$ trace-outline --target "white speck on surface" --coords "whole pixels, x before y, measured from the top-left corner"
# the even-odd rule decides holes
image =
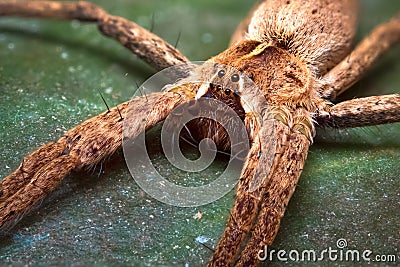
[[[62,60],[63,59],[67,59],[68,57],[68,53],[66,52],[62,52],[61,55]]]
[[[111,94],[113,90],[113,88],[111,87],[109,87],[105,89],[105,93],[107,94]]]
[[[108,202],[110,202],[110,198],[107,197],[105,200]]]
[[[15,44],[13,43],[9,43],[8,45],[8,49],[13,50],[15,48]]]
[[[195,238],[196,242],[201,243],[205,243],[209,241],[210,239],[209,237],[203,236],[199,236]]]

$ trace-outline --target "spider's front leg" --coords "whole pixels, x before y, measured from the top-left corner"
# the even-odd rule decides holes
[[[236,194],[236,200],[225,230],[217,245],[209,266],[227,266],[235,262],[239,266],[256,266],[260,261],[257,256],[260,249],[265,245],[271,244],[277,234],[281,220],[299,179],[314,133],[314,128],[311,115],[316,109],[321,100],[313,89],[311,75],[306,66],[299,63],[294,56],[279,48],[255,41],[244,41],[225,51],[213,59],[219,63],[227,64],[249,75],[260,90],[259,95],[263,95],[266,99],[267,106],[261,108],[262,112],[253,115],[244,100],[242,103],[246,113],[245,121],[252,141],[252,146],[242,170]],[[232,60],[233,51],[246,51],[245,55],[239,55]],[[253,117],[261,117],[261,123]],[[245,249],[241,252],[243,245]]]
[[[275,120],[275,130],[278,137],[277,142],[277,149],[274,162],[273,166],[269,175],[265,181],[260,187],[261,190],[259,211],[256,222],[254,223],[251,235],[236,265],[239,266],[253,266],[257,265],[264,255],[260,255],[259,251],[263,250],[265,245],[271,245],[277,234],[280,226],[280,222],[286,210],[289,200],[294,192],[302,171],[308,152],[311,142],[309,134],[313,129],[311,122],[303,124],[308,112],[304,110],[297,110],[293,115],[295,122],[295,126],[291,127],[279,120]],[[262,135],[261,140],[265,141],[268,137]]]
[[[235,261],[237,266],[256,266],[260,261],[258,252],[263,249],[263,245],[271,245],[279,229],[280,221],[284,214],[288,203],[295,189],[304,165],[313,134],[313,125],[304,118],[310,117],[307,111],[303,109],[296,110],[292,114],[286,112],[286,108],[275,108],[268,114],[270,122],[258,126],[253,114],[246,114],[245,122],[250,132],[254,133],[252,146],[242,171],[236,194],[236,200],[225,230],[215,250],[213,257],[208,266],[224,266]],[[243,252],[237,251],[245,242],[247,236],[249,239]],[[271,151],[276,151],[271,156]]]
[[[120,105],[106,112],[86,121],[70,130],[55,143],[46,144],[26,157],[18,169],[1,181],[0,186],[0,231],[6,231],[12,227],[37,204],[49,194],[70,171],[84,169],[97,164],[114,153],[121,146],[123,123],[129,123],[130,128],[125,133],[130,138],[135,138],[141,131],[144,122],[147,129],[164,119],[177,105],[191,98],[193,94],[188,91],[179,91],[164,93],[154,93],[150,95],[136,98]],[[120,116],[128,110],[125,120]]]
[[[122,122],[121,115],[129,103],[123,103],[108,112],[95,117],[83,123],[68,131],[65,136],[56,142],[47,144],[26,156],[18,169],[1,181],[0,186],[0,231],[9,229],[56,187],[59,182],[72,170],[77,170],[95,165],[112,154],[120,147],[122,135]],[[135,23],[120,17],[110,15],[101,8],[89,2],[82,1],[74,2],[40,1],[0,1],[0,16],[14,16],[71,20],[96,23],[101,33],[115,39],[156,69],[161,69],[189,61],[177,50],[154,34],[144,29]],[[134,119],[146,110],[144,107],[157,106],[147,122],[149,127],[164,118],[175,104],[186,98],[185,91],[180,94],[166,94],[163,101],[155,103],[159,95],[147,96],[139,100],[132,100],[138,105],[130,111],[138,113],[127,119]],[[139,120],[130,125],[138,125]]]
[[[310,143],[306,136],[298,132],[294,132],[287,125],[277,120],[273,123],[274,131],[265,127],[257,131],[253,144],[243,169],[236,193],[236,200],[225,230],[208,266],[223,266],[235,260],[237,266],[254,266],[259,262],[258,251],[266,244],[271,244],[277,234],[282,217],[300,176]],[[267,156],[272,142],[267,140],[279,136],[275,141],[275,152],[271,168],[269,171],[271,157]],[[247,236],[251,237],[245,249],[241,254],[237,249],[242,245]],[[251,189],[254,183],[260,184],[255,190]]]

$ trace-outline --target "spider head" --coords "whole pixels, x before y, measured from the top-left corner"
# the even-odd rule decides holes
[[[227,68],[219,64],[215,64],[212,72],[213,74],[209,83],[205,83],[201,85],[195,98],[197,99],[202,98],[209,98],[216,99],[222,102],[228,106],[236,112],[241,119],[244,119],[245,111],[241,103],[241,88],[243,85],[241,82],[242,77],[240,75],[237,71],[231,68]]]

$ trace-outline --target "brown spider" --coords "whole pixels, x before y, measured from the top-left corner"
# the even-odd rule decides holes
[[[392,95],[351,100],[329,107],[326,100],[333,100],[358,80],[373,63],[377,57],[400,39],[400,20],[397,18],[377,28],[347,57],[355,26],[355,1],[332,1],[328,7],[326,1],[307,1],[300,4],[296,1],[265,1],[239,28],[229,49],[210,60],[232,66],[250,76],[264,94],[271,109],[278,138],[271,174],[262,171],[254,175],[258,166],[262,166],[267,161],[262,156],[268,132],[254,120],[253,114],[247,112],[244,120],[251,133],[252,148],[248,157],[238,186],[236,202],[224,233],[214,252],[210,265],[223,266],[234,262],[238,265],[249,266],[258,264],[257,253],[265,244],[271,244],[277,233],[281,218],[296,185],[313,138],[315,121],[321,126],[348,127],[358,127],[399,121],[400,96]],[[111,155],[121,144],[121,114],[128,104],[124,103],[104,114],[98,116],[72,129],[56,143],[46,145],[26,157],[18,170],[3,180],[1,185],[0,224],[4,229],[11,226],[35,204],[51,191],[68,172],[99,163],[102,159]],[[98,22],[101,32],[115,38],[149,63],[159,69],[186,61],[178,52],[158,38],[135,25],[116,17],[111,17],[102,10],[84,2],[62,4],[38,1],[31,4],[14,2],[1,3],[0,15],[16,15],[64,18]],[[158,95],[150,95],[135,101],[135,112],[140,113],[149,103],[161,108],[152,110],[148,127],[163,119],[179,103],[190,100],[197,94],[197,87],[186,89],[179,88],[158,100]],[[261,186],[250,190],[253,179],[261,181]],[[250,21],[249,35],[242,34]],[[241,253],[240,250],[248,234],[249,239]],[[216,91],[210,86],[211,93],[218,98]],[[132,136],[138,133],[133,131]]]

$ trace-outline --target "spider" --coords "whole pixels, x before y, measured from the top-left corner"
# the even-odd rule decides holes
[[[226,241],[228,242],[228,246],[220,245],[217,248],[213,259],[214,263],[222,259],[223,260],[231,261],[236,258],[239,260],[238,264],[247,264],[251,263],[254,264],[256,260],[254,254],[257,250],[256,247],[258,248],[266,240],[274,237],[265,237],[265,239],[259,242],[255,242],[254,239],[248,243],[249,247],[246,255],[246,249],[242,257],[237,257],[235,249],[230,249],[230,242],[226,236],[222,239],[222,243]],[[333,122],[331,121],[332,117],[336,119],[334,121],[335,125],[332,126],[342,127],[346,125],[345,124],[350,122],[354,124],[351,126],[358,126],[369,125],[371,117],[369,115],[368,118],[363,120],[364,117],[361,117],[362,120],[352,121],[348,118],[342,121],[338,118],[335,118],[335,106],[330,111],[329,109],[330,114],[326,113],[323,113],[324,108],[317,110],[316,107],[320,108],[319,104],[323,106],[322,102],[317,105],[313,108],[315,113],[320,112],[319,117],[316,117],[317,120],[321,125],[325,123],[329,124]],[[265,51],[268,51],[273,54],[270,50],[272,46],[265,46],[261,43],[257,42],[249,42],[244,45],[241,50],[246,52],[246,55],[251,54],[254,60],[264,55]],[[231,235],[235,230],[238,235],[244,235],[246,232],[245,228],[246,225],[241,224],[238,220],[242,220],[241,216],[235,217],[236,213],[232,211],[232,216],[230,220],[230,228],[227,228],[225,235]],[[297,130],[292,127],[294,134],[292,135],[298,135],[300,139],[306,138],[306,140],[298,141],[306,143],[312,138],[312,128],[308,133],[306,127],[301,127]],[[379,117],[379,122],[394,122],[398,120],[395,110],[390,113],[388,117],[386,118]],[[239,50],[232,49],[227,54],[220,56],[219,60],[225,63],[229,63],[233,60],[229,58],[229,54]],[[277,228],[276,228],[271,231],[260,232],[254,231],[258,234],[253,234],[253,238],[256,240],[261,237],[263,233],[268,235],[272,233],[273,236],[276,232]],[[280,120],[284,125],[289,124],[285,119],[282,113],[278,113]],[[301,120],[296,124],[306,126],[310,124],[307,120],[305,121]],[[258,197],[251,194],[251,199],[249,199],[249,202],[254,201],[259,201]],[[397,101],[397,96],[393,96],[392,100],[394,99],[395,101],[389,101],[391,105],[396,105]],[[326,93],[324,97],[331,98],[335,95],[330,93]],[[337,107],[338,111],[344,110],[343,105]],[[275,45],[278,46],[282,45],[284,47],[289,44],[281,43]],[[305,152],[297,151],[295,152],[304,156]],[[368,108],[367,110],[363,110],[365,114],[360,116],[366,116],[365,112],[371,111]],[[306,105],[301,103],[299,106],[303,109]],[[302,167],[293,172],[297,174]],[[257,72],[254,76],[256,81],[258,77]],[[301,164],[304,159],[303,157],[301,160],[297,159]],[[277,225],[273,223],[271,224],[274,228]],[[259,223],[263,224],[263,220],[259,220]],[[373,103],[378,103],[375,98]],[[285,200],[281,204],[286,205]],[[229,255],[231,251],[234,255]],[[251,48],[251,50],[246,50],[247,48]],[[271,216],[272,218],[276,218],[276,216]],[[288,5],[290,5],[290,1],[288,1]],[[389,37],[394,38],[395,35]],[[239,54],[237,57],[243,56]],[[238,67],[242,66],[238,63]],[[323,83],[321,87],[325,87]],[[386,111],[388,106],[385,106]],[[347,81],[344,79],[340,81]],[[116,113],[114,109],[114,116]],[[22,166],[25,164],[23,162]],[[248,256],[253,255],[253,257]],[[351,60],[354,58],[350,58]],[[325,77],[325,81],[327,80]],[[338,108],[342,107],[342,109]],[[307,150],[306,148],[303,149]],[[257,231],[257,225],[256,228]]]

